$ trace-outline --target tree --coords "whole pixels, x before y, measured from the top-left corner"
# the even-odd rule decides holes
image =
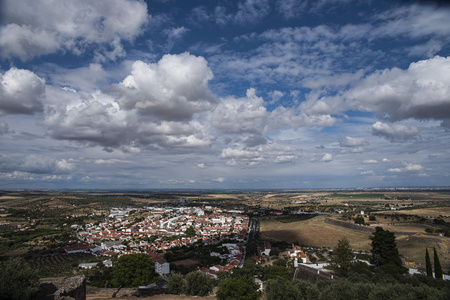
[[[376,269],[392,275],[402,274],[406,273],[407,269],[403,267],[396,244],[395,239],[395,235],[391,231],[385,230],[381,227],[376,227],[376,230],[371,237],[372,243],[372,247],[371,254],[372,252],[371,262],[375,267]]]
[[[425,258],[426,264],[426,270],[427,276],[432,277],[433,277],[433,272],[430,258],[429,253],[427,247],[426,250]]]
[[[0,299],[31,299],[39,290],[39,279],[37,275],[37,271],[31,268],[28,264],[17,259],[8,259],[9,260],[0,263]]]
[[[306,281],[297,279],[293,280],[287,280],[279,277],[272,279],[268,280],[266,284],[265,297],[268,300],[283,300],[287,299],[294,300],[314,300],[319,298],[319,291],[317,287],[313,285]]]
[[[352,250],[350,246],[349,241],[345,238],[341,238],[338,242],[336,246],[333,250],[333,254],[332,256],[330,265],[342,275],[347,275],[351,268],[354,261],[353,256]]]
[[[260,294],[258,291],[259,286],[255,283],[253,278],[249,276],[242,276],[225,280],[221,282],[217,291],[216,296],[218,300],[241,300],[239,299],[248,300],[256,300],[260,298]]]
[[[360,216],[357,216],[354,220],[355,224],[365,225],[365,222],[364,217]]]
[[[145,254],[128,254],[120,257],[113,268],[112,273],[113,277],[111,282],[113,286],[120,287],[136,287],[142,285],[147,285],[156,282],[159,278],[155,272],[154,262],[149,255]]]
[[[184,291],[187,295],[202,296],[206,296],[212,291],[213,285],[212,281],[203,273],[199,271],[193,271],[195,272],[191,272],[186,275],[186,282],[185,286]]]
[[[194,228],[192,227],[194,226],[191,226],[187,228],[185,232],[185,235],[189,237],[192,237],[196,235],[196,232]]]
[[[443,279],[443,273],[442,269],[437,253],[436,249],[434,247],[434,260],[435,278],[438,279]]]
[[[168,290],[169,294],[182,294],[185,285],[185,281],[182,276],[183,275],[177,274],[172,274],[168,279]]]

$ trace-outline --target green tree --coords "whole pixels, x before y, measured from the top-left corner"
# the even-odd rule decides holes
[[[352,250],[350,246],[349,241],[345,238],[341,238],[338,242],[336,246],[333,250],[333,254],[331,260],[330,265],[342,275],[347,275],[349,272],[354,262]]]
[[[426,266],[426,270],[427,276],[432,277],[433,277],[433,272],[430,258],[429,253],[427,247],[426,250],[425,258]]]
[[[193,271],[195,272],[191,272],[186,275],[186,282],[185,286],[184,291],[187,295],[202,296],[207,296],[211,292],[213,287],[213,283],[211,279],[210,279],[203,273],[199,271]]]
[[[187,228],[185,232],[185,235],[189,237],[192,237],[196,235],[196,232],[194,228],[192,227],[194,226],[191,226]]]
[[[434,264],[435,278],[438,279],[443,279],[443,273],[439,258],[438,259],[438,255],[436,250],[434,247]]]
[[[319,298],[319,291],[317,287],[305,281],[297,279],[293,280],[287,280],[283,278],[279,277],[278,278],[270,279],[266,281],[265,298],[267,300],[283,300],[287,299],[292,300],[315,300]]]
[[[354,220],[355,224],[365,225],[365,222],[364,217],[360,216],[357,216]]]
[[[403,267],[396,244],[395,239],[395,235],[391,231],[385,230],[381,227],[376,227],[376,230],[371,237],[372,242],[372,246],[371,253],[372,253],[371,262],[377,270],[380,270],[388,274],[394,275],[398,274],[402,274],[406,273],[407,269]]]
[[[142,285],[147,285],[156,282],[159,278],[155,272],[154,262],[149,255],[145,254],[129,254],[121,256],[115,264],[112,271],[112,277],[111,285],[118,287],[136,287]]]
[[[218,300],[256,300],[260,298],[260,294],[258,291],[259,286],[255,283],[253,278],[249,276],[242,276],[225,280],[221,282],[217,291],[216,296]]]
[[[185,280],[183,279],[182,275],[178,274],[172,274],[168,279],[168,290],[169,294],[182,294],[184,289],[185,284]]]
[[[6,261],[0,262],[0,299],[31,299],[39,290],[39,279],[37,275],[37,271],[33,269],[26,263],[18,259],[9,259]]]

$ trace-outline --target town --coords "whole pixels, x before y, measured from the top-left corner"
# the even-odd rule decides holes
[[[223,254],[212,252],[210,256],[217,256],[227,261],[226,265],[218,267],[213,265],[211,269],[202,269],[210,278],[218,278],[214,274],[216,270],[227,271],[242,263],[245,251],[244,243],[248,240],[249,217],[238,211],[227,212],[208,206],[203,208],[193,207],[157,207],[149,206],[141,209],[137,208],[113,208],[105,218],[105,222],[96,224],[91,223],[81,226],[77,224],[70,226],[76,230],[76,234],[80,241],[86,241],[84,244],[77,243],[64,247],[65,251],[69,253],[83,252],[114,257],[126,254],[141,253],[149,253],[155,261],[156,271],[163,276],[170,274],[169,263],[157,253],[174,248],[179,248],[185,246],[189,247],[195,244],[207,245],[216,244],[225,239],[229,241],[221,246],[228,248],[227,254]],[[146,215],[146,217],[130,218],[130,215]],[[80,263],[80,267],[93,266]]]

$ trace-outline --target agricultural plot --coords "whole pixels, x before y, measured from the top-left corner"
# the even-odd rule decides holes
[[[79,253],[74,254],[57,255],[34,258],[27,261],[31,267],[38,270],[38,274],[40,278],[50,277],[71,276],[78,272],[78,264],[85,262],[89,262],[96,261],[95,257],[89,254]]]
[[[326,223],[325,220],[328,216],[318,216],[307,220],[295,222],[285,223],[277,221],[275,218],[261,218],[260,225],[261,239],[277,241],[285,241],[290,243],[295,242],[309,246],[328,247],[332,248],[336,245],[338,240],[345,237],[350,241],[350,243],[355,250],[359,250],[366,251],[370,250],[370,233],[355,230],[331,224]]]

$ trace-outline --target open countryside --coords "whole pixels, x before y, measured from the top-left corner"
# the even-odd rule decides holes
[[[13,191],[3,191],[1,201],[1,253],[3,260],[13,256],[23,259],[38,272],[41,281],[61,277],[80,275],[86,276],[90,298],[111,296],[115,289],[101,289],[110,285],[107,280],[99,278],[98,268],[111,268],[122,255],[144,253],[153,259],[156,274],[166,280],[173,274],[187,274],[198,270],[211,280],[219,282],[225,273],[238,274],[248,267],[248,259],[268,268],[279,260],[292,267],[299,265],[313,268],[319,263],[324,274],[338,274],[325,266],[330,263],[332,250],[345,237],[354,253],[370,261],[371,238],[377,226],[394,233],[402,264],[412,273],[425,274],[425,249],[436,249],[444,272],[450,270],[450,193],[446,190],[414,190],[401,192],[388,190],[361,193],[357,191],[258,191],[218,193],[204,192],[151,192],[141,193]],[[131,298],[137,290],[128,291],[124,289],[118,296]]]

